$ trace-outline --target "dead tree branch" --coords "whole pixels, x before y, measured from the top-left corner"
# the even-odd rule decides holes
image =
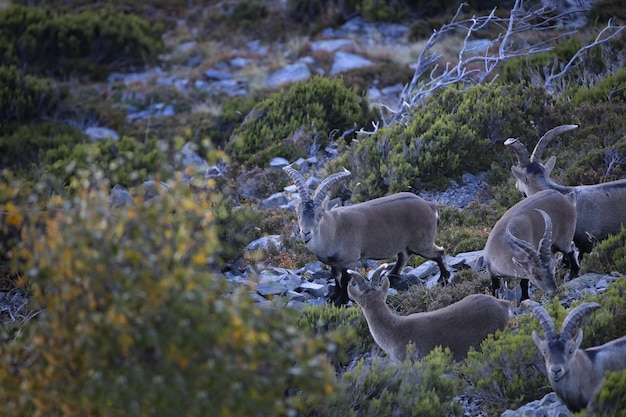
[[[435,30],[426,43],[413,66],[414,74],[410,82],[406,85],[401,93],[395,111],[387,107],[381,109],[383,125],[407,122],[412,111],[422,105],[426,98],[442,88],[453,85],[462,90],[466,89],[471,85],[492,82],[497,76],[496,67],[504,61],[516,57],[527,56],[551,50],[556,40],[574,34],[575,30],[555,35],[546,40],[529,43],[519,37],[523,33],[554,30],[565,14],[549,15],[555,9],[548,7],[542,7],[532,10],[525,9],[523,0],[516,0],[508,18],[497,17],[495,8],[486,16],[474,16],[468,19],[462,18],[462,10],[466,3],[460,5],[450,23],[444,24],[439,30]],[[443,56],[434,48],[444,37],[459,32],[464,33],[463,41],[457,56],[458,63],[447,62],[443,67],[439,62]],[[613,26],[610,24],[599,34],[593,43],[582,48],[573,60],[561,72],[554,71],[550,83],[561,77],[569,71],[578,57],[586,50],[606,42],[616,36],[624,27]],[[488,28],[492,30],[501,30],[500,34],[486,46],[484,55],[471,54],[471,42],[478,32]]]

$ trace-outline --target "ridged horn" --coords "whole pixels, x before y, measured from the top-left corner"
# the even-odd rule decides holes
[[[585,315],[600,308],[601,306],[600,304],[593,302],[587,302],[581,304],[568,313],[561,327],[561,334],[564,338],[571,339],[575,336],[574,330],[579,327],[582,319]]]
[[[535,208],[534,210],[538,212],[543,216],[545,224],[545,229],[543,237],[539,244],[539,254],[542,260],[549,259],[552,255],[551,246],[552,248],[552,230],[553,230],[551,218],[545,211],[541,209]]]
[[[292,180],[296,186],[302,202],[307,202],[311,200],[311,195],[308,186],[307,187],[304,177],[300,173],[300,172],[290,166],[286,166],[282,168],[285,172]]]
[[[520,249],[528,254],[532,261],[535,265],[541,264],[541,255],[533,245],[529,242],[514,236],[510,230],[510,227],[507,225],[505,232],[505,236],[510,242],[514,244]]]
[[[389,265],[385,263],[382,263],[374,272],[371,281],[373,286],[378,287],[380,284],[380,280],[383,273]]]
[[[524,145],[518,139],[514,138],[508,138],[503,144],[508,147],[514,151],[517,157],[518,161],[518,166],[525,166],[529,164],[530,160],[528,151]]]
[[[315,193],[314,202],[313,202],[316,207],[322,204],[328,193],[333,186],[344,178],[348,177],[352,174],[344,168],[344,172],[335,173],[329,176],[321,182],[317,189]]]
[[[553,320],[552,319],[545,308],[540,304],[532,300],[527,299],[522,302],[523,305],[530,310],[531,313],[536,317],[540,324],[543,330],[545,339],[550,339],[556,336],[556,332]]]
[[[530,157],[530,162],[540,162],[541,157],[546,147],[553,138],[567,131],[572,130],[578,127],[578,125],[561,125],[550,130],[543,135],[539,140],[532,153]]]

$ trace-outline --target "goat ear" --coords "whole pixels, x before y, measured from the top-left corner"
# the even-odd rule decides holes
[[[525,169],[515,165],[513,165],[512,167],[511,165],[511,170],[515,178],[516,178],[524,182],[524,183],[528,183],[528,179],[526,175],[526,171]]]
[[[532,336],[533,340],[537,347],[541,350],[541,345],[543,341],[540,337],[537,332],[533,330],[532,332]]]
[[[358,300],[360,295],[360,293],[355,286],[350,283],[347,288],[348,292],[348,293],[353,300],[354,301],[358,304]]]
[[[382,278],[381,287],[381,291],[386,295],[390,287],[390,282],[387,276],[385,276]]]
[[[322,207],[326,210],[328,210],[332,208],[330,206],[329,208],[330,198],[329,196],[326,196],[323,201],[322,203]]]
[[[583,338],[583,333],[582,329],[579,329],[578,333],[574,342],[575,344],[576,349],[578,349],[580,346],[582,342]]]
[[[545,177],[549,177],[555,165],[556,161],[556,156],[551,156],[553,157],[550,157],[544,166],[544,175]]]
[[[527,261],[523,261],[515,257],[512,257],[512,262],[518,267],[522,269],[527,270],[528,268],[528,263]]]

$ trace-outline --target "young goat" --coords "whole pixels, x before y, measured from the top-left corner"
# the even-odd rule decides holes
[[[578,333],[574,332],[585,315],[599,308],[600,304],[588,302],[581,304],[569,312],[562,325],[560,334],[556,332],[554,323],[548,313],[539,303],[526,299],[523,303],[539,321],[544,332],[545,339],[541,339],[535,330],[532,334],[533,340],[544,357],[548,378],[554,391],[569,409],[576,412],[587,407],[597,390],[601,387],[605,372],[609,370],[616,371],[626,369],[626,336],[622,337],[599,346],[584,349],[580,349],[583,335],[581,328]]]
[[[412,342],[415,346],[414,359],[418,359],[426,355],[437,346],[449,347],[455,360],[459,361],[465,358],[470,348],[478,349],[482,341],[490,334],[505,328],[511,316],[512,303],[497,299],[488,295],[478,294],[471,295],[456,303],[438,310],[413,314],[401,317],[391,310],[386,303],[387,292],[390,284],[386,275],[381,281],[381,275],[388,265],[384,264],[377,268],[369,282],[355,271],[348,271],[359,288],[350,283],[348,287],[348,291],[353,300],[361,307],[374,340],[387,354],[398,360],[405,360],[407,353],[407,345]]]
[[[346,269],[356,267],[356,263],[361,259],[387,259],[397,255],[398,259],[390,274],[396,288],[400,282],[399,276],[412,253],[437,261],[440,271],[440,283],[445,284],[450,276],[445,261],[443,248],[435,245],[434,240],[437,228],[438,211],[436,203],[428,202],[413,194],[407,192],[395,194],[348,206],[327,210],[325,200],[332,186],[351,175],[348,171],[332,174],[320,183],[313,199],[304,179],[298,171],[288,166],[283,168],[295,184],[299,192],[300,200],[296,207],[301,234],[308,248],[324,263],[331,266],[331,272],[336,284],[335,305],[348,303],[347,284],[351,278]]]
[[[484,251],[484,259],[492,278],[493,296],[497,295],[501,279],[508,281],[519,279],[522,292],[521,300],[529,299],[528,280],[545,292],[552,295],[556,289],[555,267],[556,263],[552,251],[560,251],[567,257],[570,267],[570,277],[576,276],[579,270],[572,243],[576,222],[576,211],[572,196],[566,196],[554,190],[545,190],[520,201],[509,209],[495,224],[488,238]]]
[[[525,195],[529,196],[543,190],[550,189],[555,190],[564,194],[573,193],[576,201],[577,223],[573,241],[580,252],[578,259],[582,259],[583,254],[591,252],[594,242],[605,239],[610,234],[617,234],[626,223],[626,180],[621,180],[592,185],[570,186],[564,186],[557,183],[550,178],[550,174],[555,165],[556,157],[551,157],[544,166],[540,161],[543,152],[550,140],[561,133],[575,129],[578,125],[563,125],[548,131],[538,142],[530,156],[526,148],[518,139],[510,138],[505,141],[505,145],[511,148],[517,156],[518,165],[510,168],[516,180],[516,188]]]

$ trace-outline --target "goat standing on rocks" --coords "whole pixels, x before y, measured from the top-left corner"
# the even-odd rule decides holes
[[[548,378],[554,391],[569,409],[576,412],[587,407],[597,390],[602,386],[605,371],[618,371],[626,369],[626,336],[613,340],[602,345],[585,349],[579,349],[583,337],[582,328],[575,334],[575,329],[580,326],[582,318],[587,314],[601,307],[598,303],[588,302],[581,304],[569,312],[562,325],[560,333],[556,333],[555,326],[553,321],[546,310],[537,302],[526,299],[523,303],[539,321],[544,332],[545,339],[541,339],[535,330],[532,334],[533,340],[544,357]]]
[[[415,347],[412,359],[418,359],[425,356],[437,346],[450,349],[456,362],[464,359],[471,348],[478,349],[482,341],[489,335],[505,328],[511,316],[512,303],[483,294],[473,294],[456,303],[435,311],[416,313],[406,316],[400,316],[391,310],[385,302],[390,284],[387,276],[380,278],[386,267],[384,263],[374,271],[371,281],[367,281],[357,272],[348,270],[358,288],[350,282],[348,291],[353,300],[361,307],[374,340],[387,354],[398,360],[406,359],[408,343],[413,343]]]
[[[564,132],[575,129],[578,125],[563,125],[548,131],[538,142],[530,156],[527,149],[518,139],[510,138],[505,141],[505,145],[511,148],[517,156],[518,165],[510,168],[516,180],[516,188],[525,195],[529,196],[543,190],[552,189],[564,194],[573,193],[575,198],[577,215],[577,223],[573,241],[580,252],[578,259],[582,259],[583,254],[591,252],[595,242],[605,239],[610,234],[616,234],[620,232],[622,225],[626,225],[626,179],[593,185],[565,186],[559,184],[550,179],[550,175],[557,159],[553,156],[543,165],[540,160],[544,150],[549,142],[556,136]]]
[[[572,195],[565,195],[553,190],[545,190],[520,201],[509,209],[495,224],[488,238],[484,251],[484,258],[492,278],[493,296],[497,295],[501,279],[508,281],[515,279],[521,279],[522,300],[529,298],[528,287],[529,280],[544,292],[552,295],[557,288],[555,274],[556,262],[552,251],[560,251],[567,257],[570,267],[570,277],[576,276],[579,270],[572,243],[576,222],[576,211]]]
[[[308,248],[324,263],[331,266],[331,273],[336,283],[335,305],[342,305],[348,303],[347,285],[351,277],[347,272],[348,268],[354,268],[360,259],[385,260],[397,255],[398,258],[390,274],[394,287],[402,289],[403,282],[399,276],[412,253],[437,262],[440,270],[440,282],[445,285],[451,275],[445,263],[444,249],[434,244],[434,239],[437,228],[438,210],[437,205],[408,192],[399,193],[348,206],[327,209],[326,198],[332,186],[351,175],[348,171],[332,174],[321,182],[312,198],[303,176],[291,166],[282,168],[294,182],[299,192],[300,202],[296,204],[300,232]]]

